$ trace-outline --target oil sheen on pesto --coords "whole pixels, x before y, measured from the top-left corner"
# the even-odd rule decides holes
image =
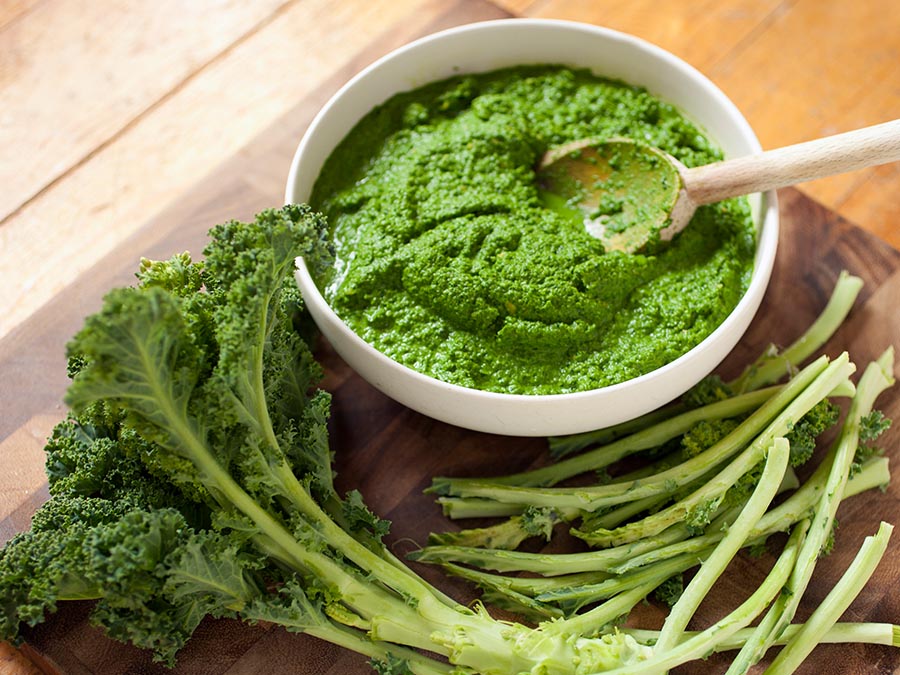
[[[748,287],[756,243],[747,200],[732,200],[699,209],[689,227],[654,255],[607,253],[578,220],[548,207],[536,188],[534,166],[546,149],[580,138],[622,136],[640,139],[669,153],[690,167],[721,159],[719,150],[675,109],[641,89],[558,66],[532,66],[454,78],[397,95],[365,116],[327,159],[310,201],[329,218],[336,259],[333,271],[318,281],[330,305],[355,332],[383,353],[416,370],[453,384],[505,393],[548,394],[580,391],[621,382],[665,365],[698,344],[725,319]]]

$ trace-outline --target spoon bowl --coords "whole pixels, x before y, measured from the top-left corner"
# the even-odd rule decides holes
[[[885,123],[757,154],[689,169],[663,151],[631,139],[615,138],[578,140],[550,150],[542,158],[537,168],[537,183],[546,204],[559,212],[581,220],[589,233],[601,240],[606,249],[631,253],[641,252],[671,239],[687,226],[698,206],[863,168],[900,160],[900,119]]]
[[[544,155],[538,167],[537,180],[542,199],[548,208],[582,222],[587,231],[602,242],[606,250],[631,252],[641,250],[660,240],[665,241],[674,236],[671,225],[672,215],[680,205],[689,203],[680,198],[683,187],[678,161],[655,147],[625,138],[583,139],[553,149]]]

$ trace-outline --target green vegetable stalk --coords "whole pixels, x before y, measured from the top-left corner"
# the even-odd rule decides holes
[[[845,491],[859,443],[860,429],[864,419],[868,418],[877,396],[893,383],[893,351],[888,349],[879,360],[868,367],[862,377],[841,433],[832,451],[833,458],[829,472],[813,515],[810,536],[804,544],[798,563],[786,585],[786,592],[778,598],[741,651],[730,669],[731,673],[745,672],[753,664],[758,661],[791,621],[813,573],[815,562],[826,546],[827,538],[833,527],[836,512]],[[889,537],[890,529],[880,534],[879,541]]]

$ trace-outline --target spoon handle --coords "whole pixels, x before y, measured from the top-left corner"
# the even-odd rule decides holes
[[[684,170],[682,176],[688,197],[696,205],[713,203],[727,198],[765,191],[840,173],[900,160],[900,119],[865,128],[756,154]]]

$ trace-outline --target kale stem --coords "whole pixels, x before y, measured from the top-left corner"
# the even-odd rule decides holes
[[[550,486],[582,473],[599,470],[637,452],[654,448],[684,433],[699,421],[724,419],[741,415],[758,408],[780,391],[782,387],[772,387],[727,399],[694,409],[606,445],[568,459],[536,469],[493,479],[471,478],[435,478],[429,491],[443,494],[456,495],[461,493],[466,485],[486,483],[490,484],[528,487],[533,486]]]
[[[673,632],[668,640],[661,645],[658,640],[653,648],[655,656],[636,667],[628,666],[612,670],[609,675],[638,675],[661,672],[701,657],[715,650],[717,644],[728,639],[732,635],[749,624],[781,590],[796,562],[803,540],[808,530],[809,521],[803,521],[793,531],[784,549],[770,572],[754,593],[736,609],[725,617],[706,629],[685,640],[681,631]],[[662,631],[659,637],[665,637]]]
[[[536,599],[543,602],[566,603],[576,602],[581,605],[611,597],[616,594],[639,585],[643,585],[656,578],[658,584],[701,563],[708,556],[708,552],[700,552],[671,558],[656,565],[652,565],[627,574],[612,576],[595,583],[572,584],[560,589],[547,591],[537,595]]]
[[[489,498],[506,503],[546,506],[561,509],[581,509],[587,511],[638,499],[682,486],[703,475],[744,447],[768,425],[766,444],[775,436],[787,433],[787,428],[779,432],[780,428],[796,421],[853,371],[846,354],[842,354],[831,365],[825,356],[812,363],[729,434],[709,449],[672,468],[640,481],[579,488],[539,488],[508,486],[489,483],[469,485],[459,490],[460,496]]]
[[[748,531],[756,524],[776,495],[788,463],[790,449],[788,441],[783,436],[775,439],[768,451],[762,475],[753,492],[733,524],[729,527],[728,532],[701,566],[699,570],[672,609],[662,628],[656,649],[664,651],[677,643],[677,637],[685,628],[701,602],[737,552],[745,543]]]
[[[852,462],[858,447],[860,423],[862,418],[870,412],[878,395],[893,383],[893,350],[889,347],[877,361],[869,364],[861,378],[839,436],[833,449],[834,458],[813,515],[810,535],[804,543],[795,568],[786,586],[787,593],[780,595],[730,666],[727,675],[733,675],[746,672],[759,661],[785,627],[790,624],[811,577],[817,560],[832,529],[836,511],[844,495]]]
[[[620,592],[605,602],[583,613],[548,624],[548,632],[552,629],[553,634],[562,635],[592,636],[598,633],[621,616],[627,614],[630,610],[658,587],[667,577],[655,577],[649,581]]]
[[[819,642],[858,595],[874,572],[886,550],[893,527],[882,521],[876,535],[866,537],[862,546],[847,570],[797,633],[788,642],[765,672],[773,674],[793,672]]]
[[[569,590],[573,591],[589,585],[600,584],[607,579],[616,578],[605,572],[584,572],[554,577],[536,577],[504,576],[499,574],[466,568],[452,563],[446,563],[442,566],[452,573],[467,579],[482,587],[510,589],[516,592],[543,599],[555,600],[551,595],[558,591]]]
[[[745,369],[741,375],[729,384],[735,392],[751,391],[776,381],[800,364],[827,341],[843,322],[853,305],[863,285],[862,279],[851,275],[846,271],[841,271],[825,309],[808,329],[791,345],[779,353],[773,349],[766,350],[757,360]]]
[[[470,670],[436,660],[407,647],[373,640],[368,635],[353,627],[346,626],[333,620],[321,613],[317,613],[310,621],[308,616],[301,614],[296,620],[289,616],[277,617],[273,622],[291,631],[298,631],[343,647],[378,661],[385,662],[400,659],[414,675],[468,675]]]
[[[552,437],[548,439],[549,450],[552,457],[557,460],[592,445],[605,445],[624,437],[661,423],[685,411],[685,407],[680,401],[658,409],[639,417],[613,426],[572,435]]]
[[[727,489],[758,463],[775,437],[786,435],[794,424],[832,390],[837,382],[849,376],[854,367],[845,353],[833,361],[811,384],[798,394],[738,456],[716,475],[688,496],[665,509],[643,519],[612,530],[596,530],[589,532],[578,532],[577,536],[594,546],[619,545],[651,534],[655,534],[686,517],[691,510],[711,500],[720,499]],[[713,447],[676,467],[642,483],[631,492],[633,498],[643,497],[646,484],[655,484],[663,475],[669,479],[668,485],[685,485],[685,476],[698,477],[684,470],[687,465],[714,465],[728,457],[725,451],[729,450],[736,437],[744,443],[750,432],[756,432],[757,427],[748,425],[755,414]]]
[[[812,509],[823,487],[829,469],[833,462],[826,458],[813,475],[783,502],[766,513],[748,535],[748,541],[752,543],[778,532],[787,531],[795,523],[811,514]],[[700,551],[712,546],[724,536],[720,529],[711,525],[705,534],[671,544],[631,558],[610,570],[615,573],[622,574],[644,565],[656,563],[664,559],[685,553]],[[890,477],[887,457],[878,457],[868,460],[848,482],[844,497],[849,497],[886,484]]]
[[[452,497],[439,497],[436,501],[440,504],[444,515],[453,520],[475,518],[487,518],[511,516],[520,514],[526,507],[513,504],[505,504],[488,499]]]
[[[819,643],[824,644],[859,643],[898,646],[897,635],[899,627],[889,623],[868,622],[862,623],[845,622],[832,625],[819,639]],[[743,628],[727,638],[715,643],[714,652],[721,652],[739,649],[751,635],[753,628]],[[655,644],[660,631],[624,627],[621,631],[630,635],[640,642],[646,644]],[[775,646],[783,646],[801,630],[804,624],[790,624],[774,643]],[[681,643],[700,634],[700,631],[686,631],[681,636]]]
[[[410,559],[428,563],[460,562],[474,567],[502,572],[527,571],[550,577],[582,572],[609,571],[630,558],[682,540],[690,536],[690,529],[684,523],[673,526],[659,535],[630,544],[603,550],[574,553],[536,553],[457,546],[429,546],[409,554]]]

